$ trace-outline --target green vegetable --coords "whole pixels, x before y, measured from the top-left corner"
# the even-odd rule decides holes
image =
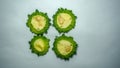
[[[59,33],[63,33],[61,32],[65,33],[69,31],[75,27],[77,17],[73,14],[72,10],[65,9],[61,8],[59,8],[57,12],[53,15],[53,26],[57,29]]]
[[[30,29],[30,31],[36,34],[40,34],[47,33],[47,31],[50,25],[50,20],[47,15],[47,13],[40,12],[37,10],[30,15],[28,15],[28,19],[26,24]]]
[[[49,45],[49,41],[51,41],[44,36],[34,36],[34,38],[29,42],[30,44],[30,48],[32,52],[33,53],[37,54],[39,56],[45,55],[48,51],[50,46]]]
[[[77,43],[74,41],[72,37],[68,37],[68,36],[63,35],[59,37],[56,37],[54,42],[53,45],[54,45],[53,48],[52,48],[56,55],[58,57],[65,60],[69,60],[70,57],[73,57],[74,54],[76,54],[77,47]]]

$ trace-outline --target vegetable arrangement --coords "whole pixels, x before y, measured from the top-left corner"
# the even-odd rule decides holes
[[[45,55],[48,51],[49,47],[49,41],[51,41],[44,36],[42,35],[45,33],[47,33],[47,31],[50,25],[50,19],[48,18],[47,13],[40,12],[37,10],[30,15],[28,15],[28,19],[26,24],[30,29],[31,32],[38,35],[39,36],[34,36],[34,38],[29,42],[31,51],[39,56]]]
[[[60,36],[55,38],[54,41],[52,50],[55,52],[56,56],[60,58],[65,60],[69,60],[69,58],[73,57],[73,54],[74,56],[77,52],[77,49],[78,45],[77,44],[73,38],[74,37],[68,36],[66,36],[65,33],[69,32],[71,30],[75,27],[77,17],[73,14],[72,10],[65,9],[61,8],[59,8],[57,12],[53,15],[53,25],[59,33],[64,33]],[[50,22],[50,18],[48,17],[47,13],[39,12],[37,9],[36,11],[29,15],[28,14],[28,19],[26,24],[28,28],[29,28],[31,32],[35,34],[36,36],[33,37],[29,43],[30,45],[31,52],[34,53],[39,56],[43,56],[43,55],[47,54],[48,50],[49,52],[50,44],[49,46],[50,39],[49,39],[43,35],[45,34],[43,33],[47,33],[48,30],[51,24]]]

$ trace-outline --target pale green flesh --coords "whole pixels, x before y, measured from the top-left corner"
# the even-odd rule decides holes
[[[38,15],[34,16],[33,15],[31,22],[31,23],[33,27],[34,28],[38,31],[42,30],[45,26],[46,22],[46,21],[45,17]]]
[[[59,41],[59,43],[57,44],[57,48],[59,52],[63,55],[67,55],[68,54],[72,51],[73,47],[69,41],[65,40],[63,40]]]
[[[37,39],[34,43],[34,47],[37,51],[41,52],[44,51],[44,46],[45,48],[44,41],[41,39]]]
[[[72,18],[69,14],[65,13],[60,13],[57,17],[57,23],[60,28],[67,28],[71,23],[72,22]]]

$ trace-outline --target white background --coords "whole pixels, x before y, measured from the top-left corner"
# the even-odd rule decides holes
[[[0,68],[120,68],[120,17],[120,0],[0,0]],[[58,58],[56,56],[52,50],[54,39],[56,36],[60,36],[60,35],[56,30],[52,25],[48,31],[48,34],[44,35],[47,36],[50,40],[50,48],[48,53],[44,56],[39,57],[36,55],[31,53],[28,42],[33,38],[34,34],[31,33],[26,25],[27,17],[27,15],[32,13],[33,12],[37,9],[40,11],[48,13],[48,15],[51,19],[52,20],[52,16],[57,10],[57,9],[61,7],[64,8],[71,9],[76,16],[78,17],[76,21],[76,27],[65,35],[74,37],[74,39],[78,44],[78,46],[77,55],[73,56],[69,61],[65,61]],[[50,22],[53,23],[52,21]]]

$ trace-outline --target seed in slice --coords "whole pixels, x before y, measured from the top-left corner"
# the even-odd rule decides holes
[[[71,10],[61,8],[59,9],[58,10],[55,14],[54,16],[53,14],[53,24],[58,31],[58,32],[62,33],[60,32],[64,32],[64,33],[69,31],[75,27],[76,19],[77,17],[73,14]]]
[[[31,32],[35,33],[36,34],[41,34],[46,33],[50,25],[50,20],[47,15],[46,13],[40,12],[37,10],[30,15],[28,15],[27,27],[28,26],[30,28]]]
[[[73,47],[69,41],[65,40],[63,40],[59,41],[59,43],[57,44],[57,48],[60,53],[60,54],[65,55],[69,54],[72,50]]]
[[[41,36],[34,36],[34,37],[30,42],[30,47],[31,51],[39,56],[44,55],[47,53],[50,46],[49,45],[49,39],[45,38],[47,37]]]
[[[55,52],[56,56],[60,58],[65,60],[69,60],[69,58],[73,56],[75,54],[76,54],[77,47],[77,43],[74,41],[72,37],[68,37],[68,36],[63,35],[59,37],[56,37],[53,45],[54,45],[53,50]]]

